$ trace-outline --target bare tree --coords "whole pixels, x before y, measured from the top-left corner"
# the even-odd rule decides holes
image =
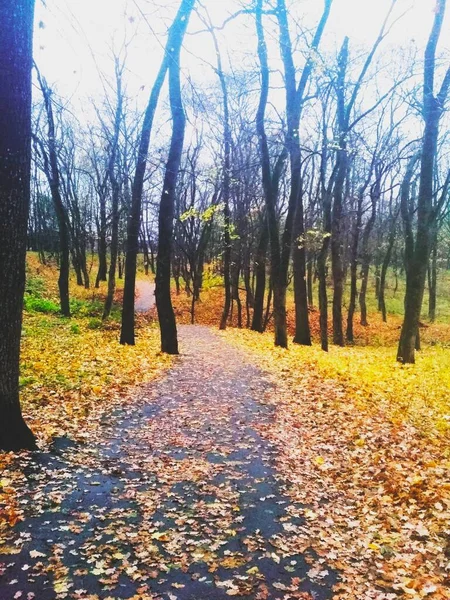
[[[178,354],[178,343],[175,317],[171,300],[170,284],[171,278],[171,256],[173,240],[173,221],[177,179],[183,148],[186,118],[182,101],[180,77],[180,54],[184,36],[194,4],[196,0],[183,0],[177,16],[173,24],[169,37],[168,53],[169,61],[169,93],[172,118],[172,137],[165,172],[159,213],[158,242],[155,295],[161,335],[161,350],[170,354]]]
[[[134,345],[135,341],[135,333],[134,329],[135,317],[134,313],[136,268],[141,217],[142,195],[151,131],[161,89],[165,79],[166,73],[177,51],[177,46],[181,45],[188,19],[193,7],[193,0],[182,0],[179,9],[170,29],[162,62],[151,92],[144,118],[140,138],[136,169],[132,187],[131,204],[127,228],[127,235],[125,267],[125,276],[120,343]]]
[[[415,238],[410,214],[403,202],[402,215],[405,233],[406,282],[405,305],[405,315],[401,332],[397,354],[397,360],[404,363],[414,363],[416,342],[419,331],[419,323],[432,238],[432,230],[441,209],[443,200],[435,202],[434,184],[436,172],[436,160],[438,149],[439,126],[450,86],[450,67],[447,69],[440,88],[435,96],[436,51],[441,32],[447,0],[437,0],[435,15],[425,52],[424,61],[423,96],[423,109],[424,131],[421,146],[421,154],[419,188],[417,204],[417,229]]]

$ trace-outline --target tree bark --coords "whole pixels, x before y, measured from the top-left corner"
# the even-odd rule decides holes
[[[50,90],[45,80],[37,70],[39,83],[43,96],[46,114],[48,131],[48,151],[41,142],[39,145],[44,163],[44,169],[49,185],[57,219],[59,231],[60,256],[58,286],[59,290],[61,311],[62,315],[70,318],[69,289],[70,257],[70,244],[69,221],[67,210],[63,202],[61,192],[61,182],[56,143],[56,138],[52,99]]]
[[[263,319],[264,313],[264,302],[266,283],[266,258],[269,241],[268,229],[265,215],[262,222],[262,227],[256,255],[255,265],[256,277],[256,283],[254,299],[254,308],[251,329],[261,333],[264,331],[264,323]]]
[[[311,53],[303,69],[298,85],[296,81],[296,70],[294,65],[292,44],[290,34],[285,0],[277,0],[277,9],[276,14],[279,27],[279,44],[283,62],[286,96],[286,113],[287,127],[286,146],[289,152],[291,176],[289,204],[282,239],[280,285],[285,289],[277,291],[274,285],[274,307],[276,296],[285,299],[286,295],[288,272],[294,229],[297,237],[303,237],[304,231],[304,212],[301,173],[300,124],[305,92],[313,67],[312,51],[317,51],[330,13],[332,0],[325,0],[323,12],[315,33],[311,46]],[[296,322],[294,342],[303,345],[311,345],[306,282],[306,261],[304,245],[296,244],[293,251],[294,273],[294,287]],[[285,305],[278,310],[285,317],[286,313]]]
[[[412,242],[411,253],[407,263],[405,305],[405,314],[400,337],[397,355],[397,361],[405,363],[415,363],[415,348],[422,304],[431,243],[431,230],[435,223],[437,216],[436,212],[433,208],[433,192],[435,161],[437,156],[439,125],[440,119],[444,110],[444,105],[450,86],[450,67],[447,71],[438,95],[434,96],[434,83],[436,50],[442,27],[445,12],[446,0],[438,0],[433,25],[425,51],[424,64],[423,103],[423,116],[425,124],[421,150],[421,157],[417,215],[417,230],[415,238]],[[411,225],[406,222],[407,234],[412,236]],[[402,209],[402,216],[406,216],[406,212]]]
[[[351,343],[354,341],[353,322],[357,296],[357,277],[358,255],[359,241],[362,218],[362,213],[363,199],[365,188],[364,188],[359,191],[357,205],[357,212],[353,235],[351,251],[350,278],[350,296],[347,323],[346,335],[347,341]]]
[[[189,19],[195,0],[183,0],[180,10],[171,32],[171,43],[169,47],[170,60],[169,65],[169,91],[172,120],[172,137],[166,167],[159,213],[158,245],[155,295],[161,335],[161,351],[170,354],[178,354],[177,328],[171,298],[170,283],[172,242],[173,244],[173,224],[177,177],[181,160],[184,138],[186,119],[182,102],[180,76],[180,55],[182,43]]]
[[[370,266],[370,256],[369,245],[370,235],[375,224],[377,203],[378,203],[381,193],[380,185],[382,185],[378,173],[377,178],[372,187],[370,197],[371,195],[371,214],[364,228],[362,240],[362,249],[361,253],[362,257],[361,274],[361,287],[359,297],[361,316],[360,322],[362,326],[368,326],[366,298],[367,293],[368,281]]]
[[[120,343],[134,345],[135,341],[135,316],[134,312],[135,296],[136,267],[138,250],[143,186],[146,168],[150,137],[158,100],[163,83],[177,45],[181,43],[195,0],[182,0],[179,10],[170,29],[165,49],[165,54],[151,93],[145,115],[141,133],[136,170],[132,188],[131,208],[127,228],[127,240],[125,264],[125,276]]]
[[[25,449],[36,449],[35,438],[22,417],[19,399],[19,366],[23,300],[25,284],[25,266],[27,229],[30,195],[31,143],[31,93],[32,41],[34,6],[33,0],[4,0],[0,5],[0,23],[1,27],[0,46],[0,132],[0,271],[3,275],[0,292],[0,449],[7,451]]]

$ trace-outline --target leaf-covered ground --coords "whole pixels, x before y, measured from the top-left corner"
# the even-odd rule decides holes
[[[393,599],[398,598],[450,598],[450,470],[448,429],[434,430],[429,426],[445,410],[442,392],[447,380],[437,378],[436,373],[448,371],[448,358],[438,351],[442,363],[434,365],[426,355],[423,359],[430,369],[423,369],[423,380],[410,368],[397,377],[398,368],[393,360],[379,361],[379,380],[371,381],[377,371],[372,362],[365,365],[354,350],[354,364],[346,361],[350,349],[342,349],[341,361],[315,349],[292,346],[290,350],[274,348],[271,336],[233,330],[226,333],[226,339],[245,351],[271,375],[276,387],[271,399],[275,409],[275,422],[260,433],[280,449],[276,459],[277,469],[288,483],[286,490],[291,500],[302,504],[306,525],[299,528],[297,542],[313,549],[340,573],[340,581],[335,588],[335,598]],[[428,410],[424,423],[414,427],[415,412],[406,410],[406,398],[409,393],[410,406]],[[383,392],[389,370],[393,373],[390,388]],[[429,406],[423,396],[426,384],[430,382]],[[361,386],[357,389],[355,373],[359,370]],[[393,388],[398,390],[400,405],[392,394]],[[403,415],[400,408],[404,401]]]
[[[136,347],[120,347],[117,309],[105,324],[100,320],[104,290],[84,290],[71,283],[73,318],[69,321],[57,315],[55,268],[42,265],[31,254],[24,326],[21,383],[25,416],[37,434],[42,451],[34,455],[0,454],[0,599],[189,600],[236,596],[249,599],[339,598],[351,600],[450,599],[450,360],[447,347],[448,325],[439,322],[421,330],[424,349],[414,367],[400,367],[394,360],[399,321],[391,314],[386,325],[373,313],[370,327],[356,327],[357,345],[324,353],[316,346],[307,349],[292,345],[288,351],[274,348],[272,336],[232,329],[222,334],[204,327],[182,327],[182,356],[174,362],[159,352],[159,334],[151,315],[139,316]],[[197,320],[217,328],[223,290],[212,287],[197,306]],[[189,322],[190,299],[175,297],[178,320]],[[138,302],[154,301],[149,280]],[[313,335],[317,335],[317,314],[311,313]]]
[[[20,456],[3,474],[3,486],[14,485],[18,493],[18,521],[10,530],[4,530],[1,563],[0,598],[51,600],[55,598],[94,599],[116,598],[185,600],[197,598],[224,599],[232,595],[248,599],[330,598],[339,574],[298,535],[308,524],[303,505],[287,496],[287,481],[274,470],[279,447],[263,434],[272,425],[274,409],[268,400],[275,390],[262,373],[245,355],[209,330],[200,326],[182,330],[183,355],[165,378],[147,386],[126,408],[115,407],[111,415],[105,414],[94,438],[74,446],[64,438],[54,443],[52,451]]]

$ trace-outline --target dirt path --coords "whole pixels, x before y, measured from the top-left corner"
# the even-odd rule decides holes
[[[137,296],[135,302],[135,308],[136,312],[147,312],[152,309],[155,304],[155,298],[154,293],[155,289],[155,285],[154,283],[142,280],[138,280],[136,283],[136,288]]]
[[[115,413],[103,427],[103,439],[93,440],[92,446],[74,447],[60,440],[52,454],[37,454],[32,463],[24,461],[23,496],[27,519],[15,526],[13,538],[8,542],[8,554],[0,554],[0,599],[112,599],[219,600],[234,596],[246,599],[332,599],[331,587],[337,577],[322,559],[298,544],[296,532],[307,527],[299,514],[299,506],[290,503],[273,467],[276,450],[257,433],[271,421],[271,410],[264,400],[271,387],[261,372],[241,353],[206,327],[180,327],[182,355],[165,378],[144,388],[132,411]]]

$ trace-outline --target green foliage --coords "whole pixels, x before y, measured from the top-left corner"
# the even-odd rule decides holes
[[[51,300],[43,298],[33,296],[29,295],[25,295],[24,300],[24,306],[27,311],[30,311],[46,313],[58,313],[60,309],[58,304]]]
[[[308,230],[303,234],[299,236],[296,240],[299,248],[305,247],[306,250],[318,252],[321,249],[324,239],[331,236],[330,232],[325,232],[322,230],[317,228],[313,228]]]
[[[70,332],[73,334],[80,334],[81,332],[79,325],[76,323],[72,323],[70,326]]]
[[[45,281],[42,277],[36,276],[27,276],[25,289],[25,293],[35,297],[41,298],[44,294],[45,290]]]
[[[101,319],[97,318],[90,318],[87,324],[87,328],[93,330],[99,329],[102,327],[102,323]]]
[[[223,286],[223,277],[220,275],[209,270],[206,270],[203,275],[202,290],[206,291],[210,289]]]
[[[202,212],[192,207],[183,213],[179,218],[180,221],[183,222],[191,218],[197,218],[206,223],[211,221],[214,218],[215,214],[222,210],[224,206],[222,202],[221,204],[216,204],[209,206],[206,210]]]

